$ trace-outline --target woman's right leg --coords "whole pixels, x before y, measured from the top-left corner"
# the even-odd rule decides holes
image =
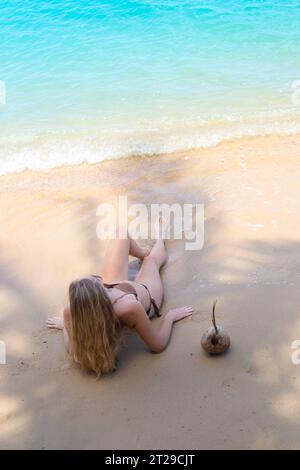
[[[149,250],[138,245],[138,244],[135,240],[131,239],[128,233],[126,239],[115,238],[109,241],[103,263],[102,270],[102,274],[104,282],[110,283],[122,280],[128,280],[128,256],[129,254],[138,258],[143,259],[149,252]]]
[[[128,279],[128,259],[130,244],[129,238],[123,239],[116,238],[109,241],[106,249],[106,253],[104,258],[101,272],[104,282],[111,283],[119,281]]]

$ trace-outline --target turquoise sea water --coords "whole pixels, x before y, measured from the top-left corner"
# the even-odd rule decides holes
[[[300,131],[300,102],[297,98],[297,82],[300,78],[300,2],[293,0],[203,0],[2,0],[0,4],[0,78],[6,85],[6,104],[0,104],[0,174],[29,168],[40,169],[85,161],[92,162],[135,154],[152,154],[213,145],[223,140],[246,135],[258,135],[274,133],[294,133]]]

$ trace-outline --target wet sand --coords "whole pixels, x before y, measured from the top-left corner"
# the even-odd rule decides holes
[[[263,449],[300,448],[300,367],[291,363],[291,342],[300,338],[299,294],[300,274],[300,207],[300,136],[243,139],[221,144],[213,148],[155,157],[132,158],[98,164],[59,168],[43,173],[26,172],[0,177],[0,340],[6,341],[8,365],[0,365],[0,448],[69,449],[151,449]],[[169,347],[160,355],[151,354],[133,333],[120,354],[119,366],[116,372],[98,381],[70,366],[64,351],[62,333],[45,329],[43,324],[48,315],[59,315],[67,301],[67,290],[70,280],[82,274],[100,272],[104,245],[96,236],[96,207],[102,202],[115,202],[119,195],[127,195],[130,203],[205,203],[205,241],[203,249],[197,252],[185,251],[183,240],[168,241],[169,261],[162,274],[166,290],[163,312],[175,306],[190,304],[195,308],[194,316],[175,325]],[[232,347],[228,354],[215,358],[206,356],[200,348],[201,335],[209,325],[213,299],[218,299],[217,320],[230,332]]]

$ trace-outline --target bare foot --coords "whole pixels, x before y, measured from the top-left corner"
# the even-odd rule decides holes
[[[169,225],[165,218],[164,217],[160,215],[157,219],[155,223],[155,235],[156,239],[160,239],[165,240],[167,237],[168,239],[169,231]]]
[[[49,317],[46,322],[46,326],[49,328],[62,330],[64,327],[64,321],[62,317]]]
[[[141,248],[141,256],[139,258],[142,260],[143,259],[150,254],[152,248],[148,246]]]
[[[135,251],[133,256],[134,256],[140,261],[142,261],[145,257],[149,255],[151,250],[151,247],[142,247],[138,245],[135,246]]]

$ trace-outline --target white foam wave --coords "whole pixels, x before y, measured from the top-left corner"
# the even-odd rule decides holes
[[[215,146],[223,141],[227,141],[243,137],[275,135],[291,135],[300,133],[300,120],[276,120],[267,123],[262,121],[255,124],[247,122],[230,123],[214,126],[207,125],[193,130],[180,128],[166,131],[125,133],[105,133],[105,137],[96,135],[77,135],[55,134],[20,140],[11,139],[6,143],[2,141],[0,148],[0,175],[19,172],[28,169],[35,171],[48,170],[55,167],[69,165],[76,165],[85,162],[91,164],[98,163],[105,160],[134,156],[153,156],[161,154]]]

